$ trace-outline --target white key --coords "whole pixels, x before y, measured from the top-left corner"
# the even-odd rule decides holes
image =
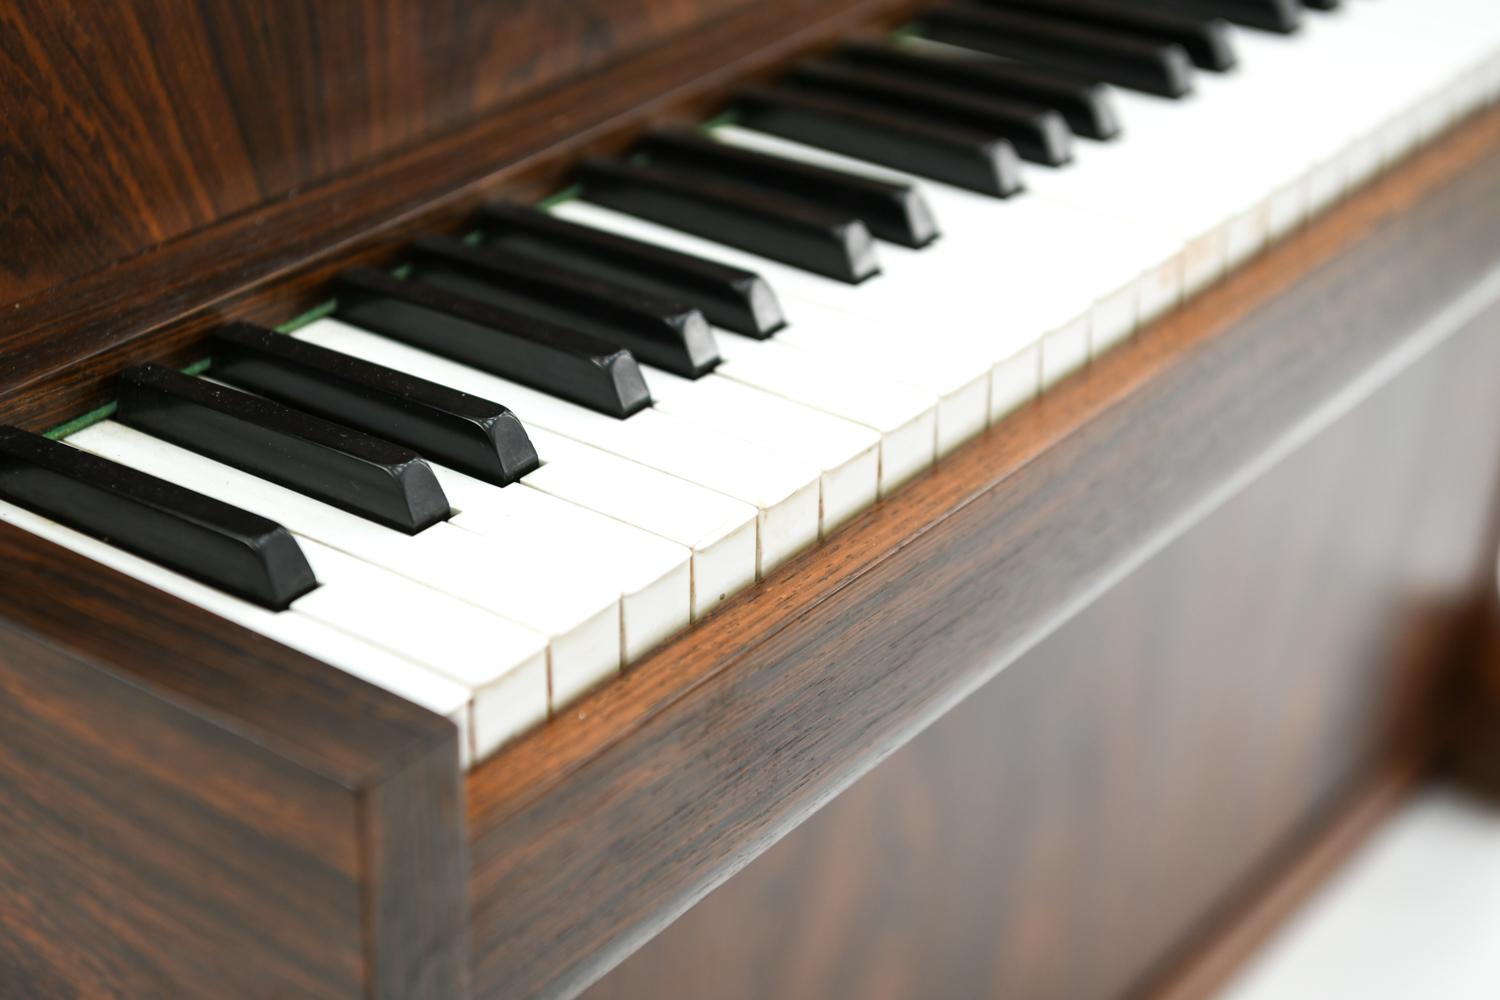
[[[892,326],[876,323],[806,300],[797,302],[786,326],[774,334],[777,344],[835,359],[850,371],[866,371],[887,380],[914,387],[937,397],[937,450],[939,458],[984,430],[989,421],[993,361],[988,353],[954,339],[944,341],[939,348],[914,346],[910,338]],[[721,332],[720,338],[733,335]]]
[[[796,457],[821,469],[821,533],[822,538],[877,500],[880,485],[881,439],[877,431],[716,374],[691,380],[649,367],[645,373],[657,408],[683,419],[759,445],[771,451]],[[720,332],[721,344],[729,336]]]
[[[460,729],[460,748],[466,762],[472,758],[470,691],[464,686],[414,662],[395,655],[296,611],[272,612],[198,582],[9,503],[0,500],[0,521],[16,526],[330,665],[453,721]]]
[[[818,539],[819,471],[809,464],[701,429],[655,409],[644,410],[623,421],[608,417],[498,377],[332,320],[320,320],[294,333],[299,338],[503,403],[519,416],[527,427],[538,426],[750,503],[757,508],[757,570],[762,576]]]
[[[1236,31],[1233,38],[1241,57],[1240,66],[1230,74],[1200,74],[1197,92],[1190,98],[1176,101],[1125,92],[1118,95],[1125,136],[1107,149],[1084,145],[1077,170],[1038,176],[1035,187],[1053,196],[1074,199],[1141,224],[1169,226],[1191,245],[1185,284],[1191,292],[1215,278],[1231,261],[1242,259],[1270,239],[1268,200],[1275,194],[1296,213],[1314,207],[1308,175],[1350,137],[1337,137],[1338,116],[1328,113],[1334,103],[1327,47],[1330,26],[1315,18],[1294,38],[1251,31]]]
[[[405,535],[110,421],[103,421],[67,438],[69,443],[275,520],[299,536],[310,538],[495,613],[548,636],[553,707],[562,705],[619,671],[622,656],[619,590],[522,534],[503,545],[445,522],[433,526],[416,535]]]
[[[937,457],[937,398],[932,394],[846,368],[827,358],[793,350],[772,341],[762,341],[726,333],[718,337],[723,360],[715,372],[723,377],[754,386],[876,430],[879,444],[879,492],[882,497],[932,465]]]
[[[474,760],[483,761],[506,742],[547,719],[549,707],[546,637],[489,612],[308,539],[300,537],[299,544],[321,586],[295,601],[290,609],[434,670],[464,686],[469,692]]]
[[[454,523],[483,532],[484,517],[524,513],[531,519],[526,530],[559,545],[569,544],[581,561],[594,558],[585,545],[605,545],[626,557],[633,577],[623,580],[622,608],[626,663],[686,626],[697,614],[692,602],[692,546],[682,542],[675,546],[657,531],[622,520],[583,503],[578,510],[566,495],[549,503],[536,497],[517,495],[529,491],[502,489],[429,461],[452,507],[463,512]],[[707,586],[734,591],[754,580],[754,511],[744,511],[744,526],[749,535],[743,544],[746,581],[709,579]],[[660,491],[659,483],[647,483],[647,492]],[[875,481],[872,463],[870,494],[874,497]],[[596,472],[596,477],[607,482],[607,475]],[[675,478],[671,483],[688,486]]]
[[[1206,100],[1202,95],[1175,101],[1122,92],[1118,101],[1125,134],[1110,143],[1077,142],[1075,162],[1063,168],[1028,171],[1026,185],[1039,196],[1164,233],[1181,245],[1183,293],[1189,296],[1220,276],[1227,266],[1228,222],[1242,209],[1237,187],[1184,168],[1172,158],[1192,157],[1201,138],[1192,129],[1192,115]],[[1183,131],[1144,128],[1159,104],[1163,114],[1169,109],[1183,124]]]
[[[693,550],[693,619],[703,618],[729,597],[752,584],[756,578],[756,534],[757,512],[755,506],[646,466],[591,447],[536,426],[528,426],[529,435],[543,464],[522,481],[527,485],[667,538]]]
[[[534,536],[549,551],[572,566],[598,575],[621,590],[621,620],[624,663],[631,663],[689,625],[691,618],[691,550],[681,545],[525,485],[513,485],[503,489],[434,463],[434,473],[456,511],[451,523],[504,543],[521,536]]]
[[[1200,74],[1198,94],[1175,102],[1127,92],[1118,96],[1126,137],[1107,151],[1084,143],[1075,169],[1038,173],[1032,185],[1039,191],[1139,223],[1167,227],[1191,244],[1186,283],[1191,291],[1212,280],[1221,269],[1218,256],[1222,248],[1225,266],[1234,266],[1311,214],[1322,211],[1386,162],[1386,124],[1394,109],[1417,99],[1440,119],[1448,112],[1443,100],[1419,97],[1452,71],[1458,39],[1448,33],[1432,44],[1432,10],[1398,3],[1347,9],[1339,14],[1309,18],[1306,28],[1293,37],[1239,30],[1234,35],[1242,66],[1231,75]],[[1419,124],[1408,137],[1431,131]],[[1477,56],[1479,49],[1469,44],[1462,51]]]

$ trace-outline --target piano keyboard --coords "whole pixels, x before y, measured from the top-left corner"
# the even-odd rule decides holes
[[[851,42],[738,95],[726,115],[701,129],[653,132],[630,157],[582,163],[577,188],[542,208],[499,204],[482,212],[472,238],[419,240],[396,274],[357,269],[339,277],[327,315],[276,333],[236,324],[212,335],[210,367],[190,375],[147,364],[121,375],[114,413],[58,441],[0,429],[0,518],[338,667],[455,721],[468,763],[483,759],[838,528],[1007,414],[1211,283],[1500,92],[1500,11],[1491,0],[1150,0],[983,0],[934,9],[888,40]]]

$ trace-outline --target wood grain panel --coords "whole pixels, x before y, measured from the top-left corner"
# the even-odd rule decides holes
[[[1351,794],[1430,755],[1430,728],[1456,659],[1453,639],[1491,574],[1486,547],[1500,502],[1500,406],[1490,373],[1500,369],[1500,313],[1496,308],[1214,512],[712,894],[588,992],[588,1000],[630,1000],[675,995],[721,1000],[765,997],[1086,1000],[1131,996],[1181,944],[1198,942],[1243,889],[1258,887],[1287,852],[1323,826]]]
[[[454,995],[464,975],[464,874],[456,731],[450,723],[328,667],[15,528],[0,528],[0,870],[0,984],[40,996],[385,996]]]
[[[1427,319],[1500,263],[1500,115],[1491,114],[1381,182],[1085,373],[1033,404],[718,616],[469,777],[475,983],[482,990],[518,995],[576,991],[608,968],[1066,619],[1209,495],[1403,344]]]
[[[5,211],[0,217],[0,306],[10,304],[234,215],[313,187],[567,80],[583,76],[744,4],[746,0],[504,0],[480,3],[457,0],[310,4],[296,0],[161,2],[154,0],[23,0],[0,8],[0,157],[6,162]]]
[[[76,658],[9,628],[0,632],[0,723],[4,733],[0,758],[0,887],[0,981],[28,996],[148,996],[277,995],[344,997],[361,993],[364,979],[358,849],[354,838],[356,802],[326,779],[297,768]]]
[[[415,143],[215,222],[0,308],[0,420],[36,429],[51,427],[112,399],[112,378],[123,366],[148,359],[179,363],[196,357],[205,327],[236,317],[277,325],[327,297],[323,285],[333,272],[352,263],[388,260],[417,232],[457,228],[479,203],[502,192],[513,197],[541,196],[565,181],[567,171],[584,153],[620,150],[650,122],[698,117],[715,109],[734,87],[871,22],[892,23],[914,0],[764,0],[727,13],[595,72]],[[0,187],[8,206],[27,197],[29,183]],[[561,12],[579,9],[579,4],[536,3],[537,10]],[[0,255],[25,243],[0,239]],[[691,2],[675,17],[688,24]],[[343,10],[345,5],[321,5],[317,10]],[[426,8],[411,0],[403,8]]]

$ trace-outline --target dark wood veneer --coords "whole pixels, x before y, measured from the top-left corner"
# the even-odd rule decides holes
[[[29,534],[0,525],[0,834],[0,984],[25,984],[29,995],[138,996],[278,995],[404,997],[426,983],[435,995],[454,995],[464,973],[464,866],[456,731],[450,723],[353,678]]]
[[[1152,544],[1160,532],[1407,338],[1427,319],[1500,262],[1500,114],[1491,112],[1101,362],[1022,411],[730,608],[469,776],[475,986],[484,993],[524,995],[574,991],[588,983],[1037,641]]]
[[[577,79],[745,5],[748,0],[517,0],[310,4],[298,1],[163,3],[147,0],[77,3],[25,0],[0,8],[0,76],[6,80],[0,138],[12,171],[49,182],[6,186],[9,210],[0,219],[0,303],[10,304],[247,211],[310,189],[386,155],[426,142],[565,81]]]

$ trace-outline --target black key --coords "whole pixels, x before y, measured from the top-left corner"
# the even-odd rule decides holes
[[[368,519],[408,533],[415,533],[450,516],[449,504],[430,467],[419,455],[395,444],[264,399],[154,364],[126,369],[118,379],[116,421]]]
[[[711,372],[721,359],[711,328],[701,312],[690,306],[666,300],[653,294],[586,275],[559,270],[544,262],[499,247],[474,247],[455,239],[438,237],[419,240],[413,247],[411,278],[580,330],[627,350],[640,361],[691,379]]]
[[[632,354],[613,345],[524,313],[456,294],[430,284],[402,280],[372,269],[359,268],[341,274],[335,284],[337,318],[621,419],[650,405],[650,394]]]
[[[1226,22],[1217,18],[1200,18],[1159,10],[1143,10],[1125,0],[973,0],[983,6],[1002,9],[1028,10],[1079,24],[1111,29],[1152,41],[1180,44],[1198,68],[1213,71],[1226,71],[1235,65],[1236,59]]]
[[[1218,17],[1253,28],[1282,33],[1295,32],[1301,25],[1302,15],[1298,0],[1139,0],[1143,5],[1174,10],[1198,16]]]
[[[518,417],[500,404],[326,348],[240,322],[213,332],[210,339],[214,377],[336,422],[375,434],[475,477],[502,487],[514,482],[539,467],[538,455]]]
[[[874,110],[883,109],[961,127],[1008,140],[1023,159],[1051,166],[1062,166],[1072,159],[1072,137],[1065,120],[1059,113],[1037,105],[970,93],[946,84],[915,81],[884,71],[818,61],[797,65],[782,82],[793,89],[841,97]]]
[[[983,133],[869,108],[841,98],[808,94],[779,86],[753,86],[738,93],[733,104],[746,125],[765,132],[993,196],[1006,197],[1021,191],[1019,159],[1011,143]]]
[[[911,46],[877,42],[855,42],[838,51],[832,58],[857,66],[878,69],[912,80],[954,87],[979,94],[1018,100],[1053,109],[1062,115],[1075,134],[1097,140],[1107,140],[1120,134],[1119,120],[1106,85],[1056,69],[1032,66],[977,54],[947,55],[920,50]]]
[[[858,283],[879,273],[873,237],[863,223],[846,213],[829,210],[680,171],[604,159],[588,159],[581,170],[584,199],[848,283]]]
[[[779,195],[826,205],[854,214],[879,238],[912,248],[924,247],[939,235],[936,222],[922,194],[909,184],[893,183],[792,161],[720,142],[696,129],[678,128],[650,132],[640,146],[651,162],[722,177]]]
[[[1082,27],[1026,13],[965,7],[932,10],[919,16],[918,28],[926,37],[971,49],[1089,74],[1105,81],[1165,97],[1182,97],[1193,90],[1192,62],[1180,45],[1156,43],[1098,28]]]
[[[293,535],[273,521],[73,447],[12,427],[0,427],[0,497],[97,539],[260,606],[280,611],[318,584]]]
[[[525,206],[501,202],[482,210],[479,222],[487,245],[518,252],[549,265],[635,287],[698,308],[716,326],[759,339],[767,338],[786,323],[777,298],[767,283],[752,272],[562,220]]]
[[[1323,10],[1325,11],[1339,9],[1342,5],[1342,0],[1302,0],[1303,5],[1311,9]]]

